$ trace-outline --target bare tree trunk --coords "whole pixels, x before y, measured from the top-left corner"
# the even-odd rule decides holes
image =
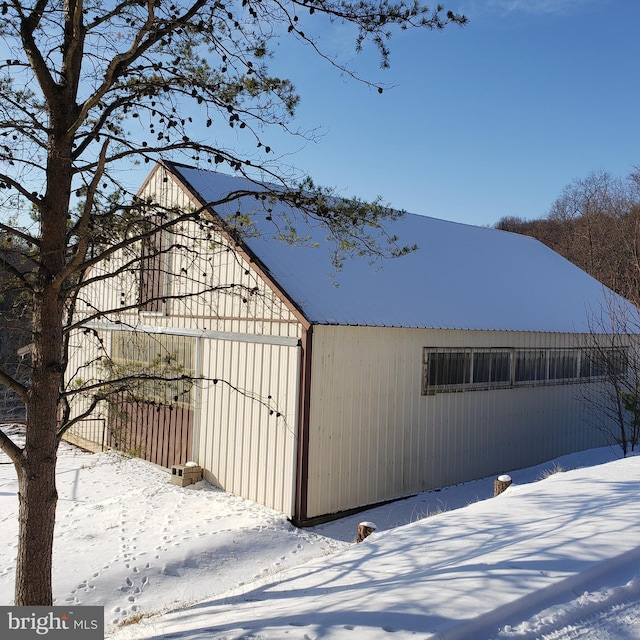
[[[31,423],[23,461],[18,471],[19,521],[19,532],[16,577],[15,605],[19,606],[40,605],[49,606],[53,604],[52,589],[52,556],[57,496],[55,481],[56,445],[50,441],[55,439],[55,430],[50,427],[51,418],[47,416],[30,415],[28,419]]]
[[[19,535],[16,573],[15,606],[49,606],[53,605],[52,572],[53,541],[57,501],[57,494],[55,473],[58,447],[58,416],[64,370],[63,359],[64,333],[64,272],[66,264],[67,230],[67,218],[69,211],[71,176],[71,147],[61,135],[55,144],[50,145],[47,170],[47,190],[40,210],[41,240],[40,252],[41,258],[33,293],[33,324],[32,377],[27,399],[26,438],[24,451],[17,465],[19,492]]]
[[[19,606],[36,605],[52,606],[52,556],[57,498],[55,475],[58,442],[57,431],[57,414],[61,375],[60,359],[62,332],[61,306],[54,291],[35,304],[33,357],[34,363],[26,422],[26,439],[24,451],[18,466],[19,526],[18,554],[17,559],[15,604]]]
[[[620,430],[620,444],[623,453],[623,457],[627,458],[628,452],[627,423],[624,414],[624,409],[620,387],[617,380],[614,379],[612,385],[614,389],[615,395],[616,406],[615,406],[617,422]]]

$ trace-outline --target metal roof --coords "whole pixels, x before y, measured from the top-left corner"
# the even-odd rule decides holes
[[[412,214],[408,214],[385,227],[388,232],[397,235],[401,244],[417,244],[417,250],[401,258],[387,259],[372,266],[367,258],[348,258],[338,273],[332,265],[326,230],[317,225],[297,227],[301,236],[309,234],[318,246],[289,244],[277,239],[273,221],[269,223],[259,201],[254,198],[244,198],[241,206],[242,212],[254,214],[259,236],[245,238],[244,243],[263,264],[272,277],[312,324],[329,324],[449,329],[555,332],[589,332],[590,318],[602,316],[612,297],[622,304],[627,304],[596,280],[535,239],[527,236]],[[239,189],[259,187],[244,178],[169,163],[168,167],[203,202],[217,201],[222,194]],[[235,203],[226,213],[238,208]]]

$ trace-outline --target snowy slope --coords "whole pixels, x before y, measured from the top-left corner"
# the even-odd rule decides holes
[[[296,530],[279,514],[201,483],[184,488],[171,484],[169,472],[148,463],[111,454],[89,454],[63,444],[59,468],[59,515],[56,537],[54,586],[57,605],[103,605],[109,635],[115,640],[139,638],[260,638],[279,639],[430,638],[463,639],[510,638],[586,639],[640,638],[640,458],[617,460],[616,450],[601,449],[573,455],[533,469],[511,472],[514,483],[505,493],[493,498],[493,478],[423,494],[311,529]],[[15,563],[17,498],[14,468],[0,455],[0,571],[0,605],[11,604]],[[375,521],[378,531],[360,544],[353,543],[360,520]],[[122,621],[137,622],[120,627]]]

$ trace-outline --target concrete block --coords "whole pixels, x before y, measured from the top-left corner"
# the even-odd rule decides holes
[[[203,471],[201,467],[196,465],[185,465],[173,465],[171,471],[171,483],[184,487],[198,482],[203,479]]]

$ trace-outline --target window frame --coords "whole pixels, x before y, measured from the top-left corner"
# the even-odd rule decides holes
[[[628,347],[591,348],[571,347],[481,347],[477,348],[461,347],[423,347],[422,368],[422,395],[433,395],[437,393],[466,391],[522,388],[530,386],[543,386],[572,384],[598,381],[613,376],[625,376],[628,369]],[[439,376],[438,365],[462,357],[467,361],[465,375],[462,381],[458,378],[450,383],[446,381],[452,377],[447,373]],[[618,352],[616,371],[594,369],[598,357]],[[508,375],[504,372],[494,377],[493,372],[500,359],[508,361]],[[488,353],[488,370],[486,362],[480,365],[481,359],[487,360]],[[606,363],[612,361],[605,358]]]

